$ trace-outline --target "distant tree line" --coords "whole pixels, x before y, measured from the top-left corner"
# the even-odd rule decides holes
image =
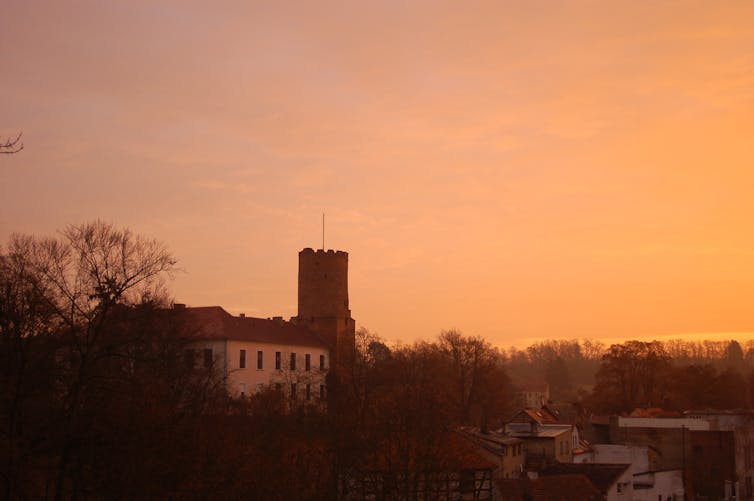
[[[551,404],[576,404],[589,410],[603,412],[624,412],[638,406],[666,407],[671,409],[710,408],[739,408],[754,405],[754,341],[748,340],[743,346],[736,340],[713,341],[709,340],[696,341],[676,339],[663,342],[657,341],[647,342],[632,340],[607,347],[600,341],[586,340],[549,340],[534,344],[523,350],[512,348],[506,352],[507,358],[505,366],[514,386],[525,387],[535,381],[549,385]]]
[[[597,412],[626,413],[637,407],[659,407],[671,410],[706,409],[737,409],[751,407],[754,402],[754,369],[746,363],[741,346],[737,341],[719,342],[674,342],[667,344],[656,342],[629,341],[619,345],[612,345],[603,358],[597,374],[593,393],[585,399],[586,406]]]
[[[212,368],[190,368],[183,357],[193,341],[191,329],[172,314],[165,284],[177,266],[174,256],[161,244],[99,221],[65,228],[55,239],[15,235],[0,255],[0,499],[153,498],[348,499],[358,481],[378,472],[382,483],[379,499],[410,499],[417,490],[443,481],[441,473],[462,468],[458,452],[448,448],[457,426],[496,428],[515,410],[514,388],[531,381],[548,382],[553,401],[574,404],[584,412],[627,412],[637,406],[690,407],[738,407],[750,404],[754,386],[754,346],[736,343],[630,342],[609,346],[589,340],[559,340],[537,343],[525,349],[499,350],[482,338],[444,330],[435,340],[390,346],[363,327],[356,334],[356,357],[344,380],[329,380],[328,411],[306,406],[292,407],[274,387],[240,399],[228,396],[222,374]]]

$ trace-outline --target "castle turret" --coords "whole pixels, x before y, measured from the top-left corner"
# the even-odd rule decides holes
[[[299,252],[298,297],[298,310],[297,323],[306,325],[320,336],[331,347],[330,370],[336,374],[343,374],[352,363],[355,346],[355,322],[351,317],[348,296],[348,254],[342,251],[324,250],[315,250],[306,248]]]

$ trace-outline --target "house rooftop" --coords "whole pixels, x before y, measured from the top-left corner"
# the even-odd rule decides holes
[[[588,463],[554,463],[539,472],[540,477],[567,475],[583,475],[587,477],[592,484],[605,494],[629,467],[629,464],[610,464]]]
[[[509,431],[509,436],[513,437],[517,437],[530,439],[543,438],[547,439],[557,437],[564,433],[569,433],[571,429],[570,425],[566,425],[556,428],[548,428],[530,432],[528,431]]]
[[[516,422],[535,422],[540,425],[551,424],[565,424],[558,420],[556,415],[551,412],[546,408],[525,408],[516,413],[510,421],[511,423]]]
[[[565,474],[556,476],[541,477],[534,479],[523,478],[519,479],[505,479],[497,481],[497,486],[501,494],[501,499],[505,501],[518,501],[524,499],[530,499],[534,501],[549,501],[553,499],[565,501],[599,501],[605,499],[598,488],[584,474]]]
[[[479,429],[471,428],[460,428],[458,433],[471,443],[491,453],[498,455],[505,455],[506,446],[518,445],[524,443],[521,439],[497,432],[492,432],[482,433]]]
[[[683,417],[681,413],[677,411],[667,410],[660,408],[635,408],[627,417],[652,418],[678,418]]]
[[[219,306],[207,307],[178,307],[173,310],[190,334],[198,339],[209,340],[228,340],[324,348],[329,348],[323,340],[307,327],[284,321],[280,317],[273,319],[267,319],[232,315]]]

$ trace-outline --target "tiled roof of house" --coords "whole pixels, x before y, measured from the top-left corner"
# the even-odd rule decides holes
[[[678,418],[683,417],[682,413],[678,411],[666,410],[659,408],[635,408],[629,415],[629,417],[654,418]]]
[[[554,428],[541,429],[530,433],[526,432],[512,432],[509,434],[513,437],[518,437],[530,439],[536,439],[538,438],[549,439],[557,437],[565,433],[570,433],[572,428],[565,426],[564,427]]]
[[[521,439],[493,431],[484,433],[478,429],[468,428],[463,428],[458,431],[460,435],[468,440],[472,444],[494,454],[501,456],[506,454],[507,447],[524,443]]]
[[[522,410],[512,421],[519,421],[523,417],[542,425],[543,424],[562,424],[555,415],[545,408],[535,409],[531,409],[527,408]]]
[[[567,474],[558,476],[542,477],[534,479],[526,479],[501,480],[496,483],[503,501],[530,499],[534,501],[600,501],[605,498],[598,488],[583,474]]]
[[[173,310],[190,334],[200,339],[211,339],[243,341],[274,344],[307,346],[323,348],[328,348],[327,344],[318,336],[306,327],[281,320],[276,320],[248,317],[237,317],[230,314],[221,307],[217,306],[195,307],[177,309]]]
[[[539,472],[540,477],[558,476],[567,475],[583,475],[587,477],[592,484],[605,494],[627,469],[631,465],[625,464],[574,463],[554,463]]]

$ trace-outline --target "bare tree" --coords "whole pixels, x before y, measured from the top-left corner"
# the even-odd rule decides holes
[[[21,142],[22,132],[18,132],[20,133],[14,138],[8,137],[4,141],[0,141],[0,154],[12,154],[20,152],[24,146],[23,142]]]
[[[50,452],[44,474],[56,499],[74,497],[83,491],[86,481],[83,474],[88,468],[85,456],[101,437],[93,432],[94,423],[101,423],[98,413],[112,403],[107,397],[122,378],[112,376],[133,366],[133,350],[144,346],[135,340],[146,331],[132,319],[135,307],[164,305],[163,278],[174,269],[176,261],[163,245],[100,221],[87,224],[68,226],[58,238],[41,239],[31,236],[14,235],[5,255],[0,258],[0,345],[3,362],[2,395],[13,395],[12,399],[3,402],[1,413],[7,451],[2,451],[8,465],[5,494],[19,494],[20,486],[13,482],[22,467],[27,472],[34,466],[16,450],[26,433],[19,432],[17,416],[23,414],[38,416],[45,421],[53,438],[47,445]],[[52,389],[53,395],[45,394],[41,400],[54,406],[48,415],[35,408],[33,413],[29,407],[39,392],[40,385]]]
[[[448,385],[457,410],[457,421],[463,424],[480,424],[484,426],[487,420],[502,413],[506,402],[510,395],[508,377],[503,367],[503,357],[482,337],[465,336],[455,329],[441,332],[437,345],[447,361]]]

